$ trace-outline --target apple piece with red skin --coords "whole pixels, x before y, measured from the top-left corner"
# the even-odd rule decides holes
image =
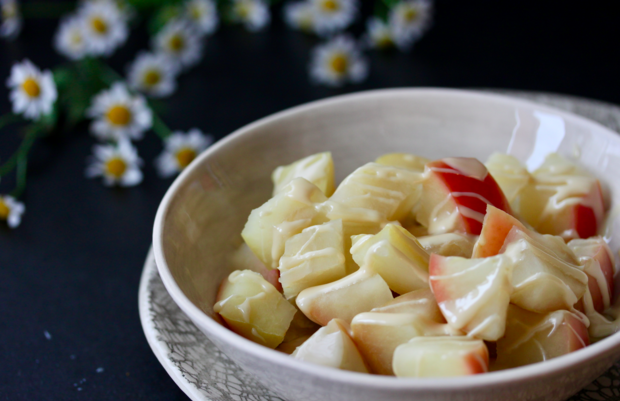
[[[492,256],[499,254],[506,238],[513,227],[516,227],[525,232],[530,231],[520,221],[513,216],[491,205],[487,205],[486,211],[481,232],[479,237],[474,246],[472,258],[482,258]]]
[[[368,364],[371,372],[384,375],[393,375],[392,362],[394,351],[397,347],[415,337],[422,336],[444,336],[465,335],[460,331],[452,328],[444,322],[439,322],[420,313],[401,313],[367,312],[355,316],[351,324],[352,336],[359,350]]]
[[[417,206],[416,218],[424,226],[428,228],[429,234],[437,234],[457,231],[477,235],[481,232],[483,220],[488,203],[508,213],[512,213],[508,202],[499,186],[483,164],[474,158],[446,158],[428,163],[425,169],[422,196]]]
[[[543,164],[532,173],[533,181],[523,189],[517,212],[537,231],[541,233],[561,236],[566,240],[577,238],[588,238],[596,235],[603,224],[606,208],[605,199],[600,182],[591,174],[558,154],[552,153],[547,156]]]
[[[509,281],[512,261],[507,255],[500,255],[479,259],[469,259],[458,257],[445,257],[432,253],[429,265],[430,285],[439,306],[448,323],[455,329],[462,330],[474,337],[489,341],[496,341],[504,335],[506,313],[510,299],[512,288]]]
[[[415,337],[408,342],[397,347],[394,353],[393,362],[393,369],[397,377],[449,377],[464,376],[489,372],[489,353],[484,341],[464,336],[455,336],[453,337]]]
[[[282,286],[279,280],[280,276],[280,271],[277,269],[268,269],[258,258],[244,242],[238,249],[231,254],[230,265],[232,270],[244,270],[249,269],[262,275],[264,279],[274,286],[279,292],[283,292]]]
[[[589,276],[588,287],[591,293],[596,311],[602,313],[605,309],[609,307],[614,295],[614,280],[615,270],[613,256],[604,239],[600,237],[595,237],[587,239],[576,239],[569,242],[568,246],[576,255],[580,263],[584,264],[591,258],[595,263],[590,264],[590,269],[585,269],[586,274]]]
[[[506,335],[497,341],[497,359],[494,368],[499,369],[513,368],[543,361],[570,353],[587,346],[590,342],[587,328],[582,320],[577,314],[564,310],[555,311],[548,314],[539,314],[524,310],[514,305],[510,305],[507,316]]]

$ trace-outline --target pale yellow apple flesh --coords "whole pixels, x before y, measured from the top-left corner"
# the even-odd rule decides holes
[[[275,348],[283,341],[284,337],[297,310],[277,290],[258,273],[248,270],[232,272],[221,286],[213,310],[220,315],[234,332],[248,339],[271,348]]]
[[[418,237],[416,238],[420,244],[429,254],[434,253],[443,256],[456,256],[468,258],[471,258],[474,246],[476,242],[477,236],[461,233],[446,233],[444,234],[429,235]]]
[[[488,349],[482,340],[473,339],[469,337],[463,336],[459,337],[415,337],[408,342],[397,347],[394,353],[393,362],[393,369],[397,377],[416,377],[420,378],[439,377],[453,377],[484,373],[488,372],[489,362]]]
[[[339,319],[333,319],[324,327],[320,329],[295,350],[292,356],[296,359],[328,367],[345,370],[364,373],[369,373],[365,363],[349,333],[350,329],[348,323]]]
[[[303,158],[289,165],[277,167],[272,174],[272,180],[274,184],[273,196],[284,190],[282,189],[295,178],[301,177],[314,184],[328,197],[332,195],[335,189],[334,178],[334,167],[331,152],[323,152]]]
[[[530,173],[520,161],[511,155],[495,153],[490,156],[485,165],[488,170],[502,190],[508,201],[514,209],[518,208],[519,197],[526,186],[531,182],[532,178]]]
[[[305,229],[299,234],[293,236],[286,241],[284,253],[279,262],[280,280],[286,298],[290,299],[296,296],[304,289],[332,282],[342,278],[346,275],[344,251],[342,220],[337,220],[318,225],[312,226]]]

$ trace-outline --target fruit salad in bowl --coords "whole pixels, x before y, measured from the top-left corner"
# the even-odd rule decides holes
[[[431,161],[420,156],[401,153],[386,154],[356,169],[334,189],[334,163],[330,152],[322,152],[274,169],[272,198],[252,211],[241,234],[245,242],[233,257],[235,270],[223,281],[213,309],[231,330],[254,342],[290,354],[296,359],[343,370],[403,377],[454,377],[522,366],[551,359],[586,347],[591,341],[614,333],[619,327],[610,304],[614,294],[614,258],[604,238],[597,235],[602,229],[607,209],[599,179],[558,154],[549,154],[539,168],[531,172],[513,156],[494,152],[485,165],[474,158],[452,157]]]
[[[615,256],[620,248],[620,217],[616,212],[620,197],[620,136],[596,123],[571,114],[509,97],[466,91],[431,89],[404,89],[367,92],[322,100],[278,113],[241,128],[204,152],[176,179],[159,206],[153,233],[153,248],[159,273],[172,299],[217,348],[257,381],[288,401],[431,399],[437,401],[564,400],[594,380],[620,358],[620,333],[616,333]]]

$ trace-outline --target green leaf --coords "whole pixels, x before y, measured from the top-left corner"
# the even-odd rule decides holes
[[[166,5],[158,10],[151,19],[148,24],[148,29],[150,34],[153,35],[157,34],[169,21],[182,15],[183,10],[180,5]]]

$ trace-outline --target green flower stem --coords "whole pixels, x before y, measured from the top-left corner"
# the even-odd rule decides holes
[[[161,119],[157,114],[153,112],[152,115],[152,128],[156,135],[157,135],[163,140],[170,136],[172,132],[168,127]],[[152,108],[149,104],[149,106],[152,111]]]
[[[17,150],[5,163],[0,166],[0,177],[4,176],[13,170],[17,164],[19,160],[26,157],[29,151],[36,139],[38,135],[42,130],[40,126],[36,125],[33,125],[27,129],[26,134],[22,142]]]
[[[11,193],[12,196],[16,198],[20,198],[24,191],[26,186],[27,174],[27,169],[28,159],[25,155],[19,159],[17,163],[16,182],[16,187]]]
[[[68,2],[55,2],[48,1],[44,2],[25,2],[21,4],[21,12],[24,18],[58,18],[74,10],[76,6],[76,2],[66,1]]]

